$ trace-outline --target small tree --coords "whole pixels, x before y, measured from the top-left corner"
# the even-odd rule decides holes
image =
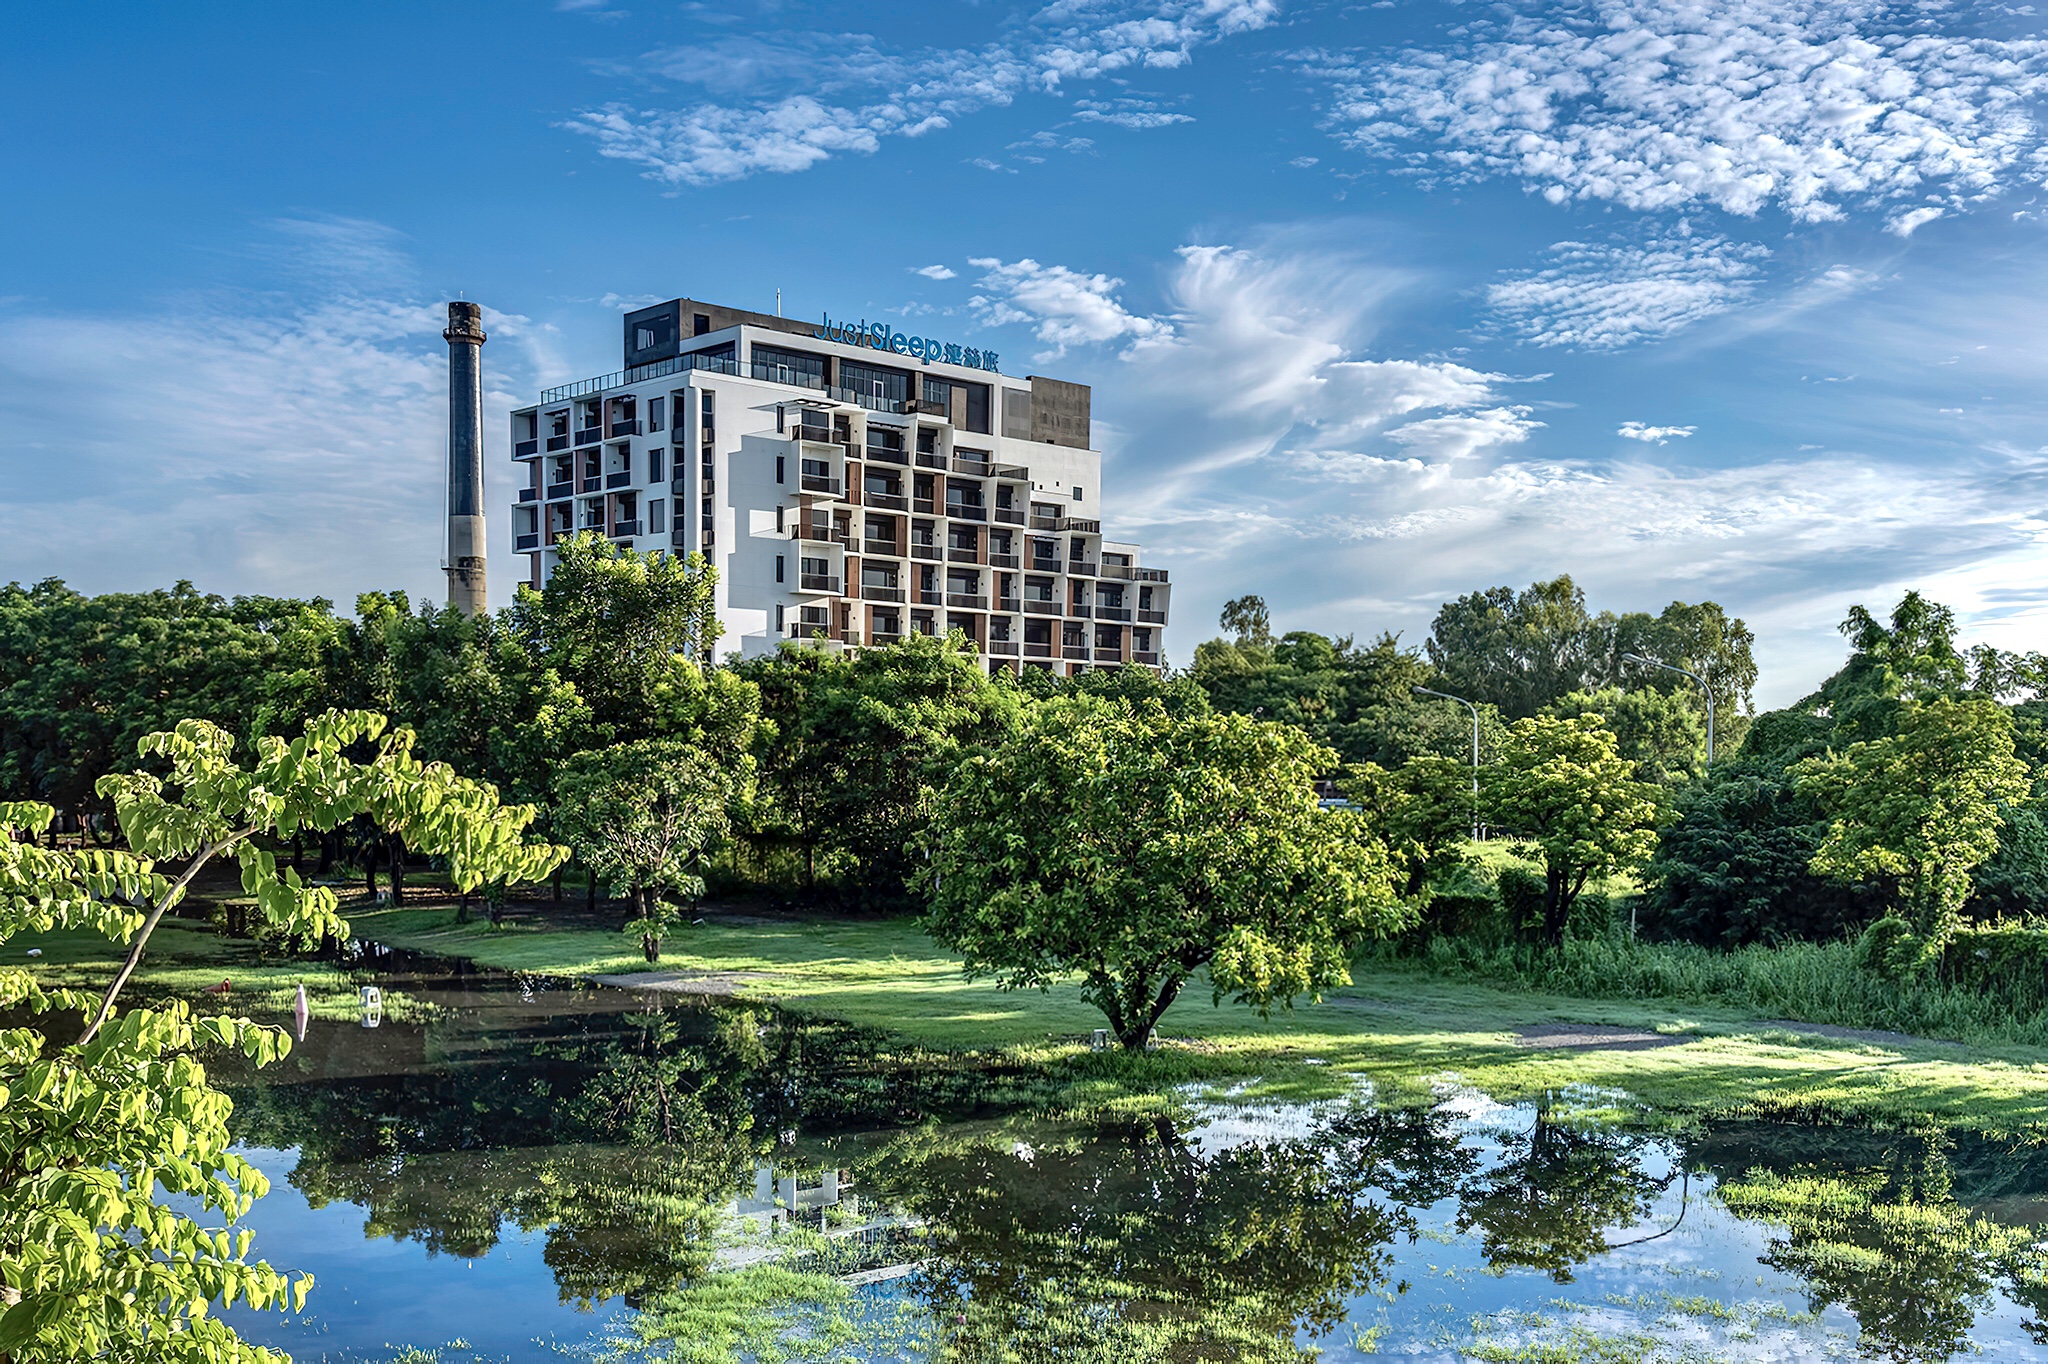
[[[566,762],[558,776],[555,824],[593,874],[630,899],[635,914],[624,930],[639,935],[647,961],[659,961],[661,941],[676,921],[672,899],[695,900],[703,895],[703,881],[693,868],[705,846],[728,832],[727,805],[735,787],[731,776],[700,748],[679,741],[641,741],[580,754]]]
[[[1815,872],[1851,883],[1886,881],[1893,887],[1894,911],[1869,930],[1865,956],[1886,971],[1901,975],[1934,963],[1955,932],[1972,887],[1972,872],[1998,852],[2002,805],[2020,803],[2029,793],[2026,766],[2014,755],[2012,714],[1991,701],[1902,702],[1893,736],[1851,744],[1840,756],[1806,760],[1793,768],[1800,788],[1816,797],[1829,818],[1828,831],[1810,864]]]
[[[1043,987],[1078,973],[1084,998],[1104,1012],[1122,1047],[1139,1050],[1190,978],[1206,968],[1216,1003],[1227,995],[1263,1010],[1347,979],[1350,953],[1362,940],[1400,928],[1405,913],[1392,892],[1388,853],[1355,814],[1319,809],[1312,780],[1335,766],[1334,755],[1291,728],[1216,713],[1174,716],[1158,703],[1069,696],[1033,707],[1019,731],[992,752],[965,760],[943,791],[929,839],[935,899],[926,923],[934,938],[962,953],[969,977],[993,977],[1002,988]]]
[[[1543,927],[1547,944],[1559,948],[1574,903],[1591,879],[1638,866],[1650,856],[1656,844],[1654,827],[1658,812],[1654,787],[1635,778],[1634,765],[1618,755],[1616,740],[1594,714],[1568,718],[1541,717],[1519,720],[1511,727],[1498,761],[1482,773],[1482,801],[1493,824],[1517,837],[1524,855],[1541,857],[1545,868]]]
[[[211,861],[232,853],[240,863],[243,886],[272,925],[299,936],[347,935],[332,890],[306,885],[253,840],[325,830],[363,814],[423,851],[446,857],[457,887],[470,890],[489,877],[543,877],[567,853],[522,841],[532,808],[500,806],[494,789],[412,758],[410,731],[387,732],[381,715],[329,712],[292,742],[264,737],[247,769],[233,762],[233,738],[213,724],[191,719],[141,740],[141,752],[165,760],[169,780],[141,772],[101,777],[97,794],[113,804],[130,851],[53,852],[16,839],[46,831],[54,812],[46,804],[0,803],[0,936],[86,927],[130,946],[124,962],[102,996],[41,988],[20,968],[0,968],[0,1001],[46,1016],[76,1010],[85,1025],[76,1043],[51,1046],[46,1027],[0,1029],[0,1247],[0,1364],[112,1359],[227,1364],[281,1364],[285,1356],[245,1344],[211,1306],[300,1307],[311,1284],[250,1260],[251,1232],[206,1229],[191,1215],[157,1204],[158,1187],[231,1224],[268,1188],[262,1174],[229,1149],[228,1097],[211,1088],[196,1053],[213,1046],[234,1046],[262,1065],[289,1050],[288,1034],[241,1019],[196,1017],[183,1001],[116,1015],[115,1004],[157,926]],[[353,761],[346,752],[373,743],[369,761]],[[157,870],[159,860],[179,864],[175,876]]]

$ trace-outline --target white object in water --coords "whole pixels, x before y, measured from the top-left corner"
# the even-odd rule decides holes
[[[1094,1029],[1091,1039],[1091,1050],[1098,1051],[1108,1050],[1109,1036],[1108,1029]]]
[[[26,955],[31,958],[41,957],[42,953],[42,949],[38,948],[31,948],[27,950]]]
[[[310,1015],[310,1008],[305,986],[301,982],[297,988],[294,1005],[294,1016],[297,1026],[297,1040],[303,1042],[306,1037]]]
[[[364,1008],[381,1007],[381,992],[379,987],[372,985],[365,985],[360,988],[361,1003]]]

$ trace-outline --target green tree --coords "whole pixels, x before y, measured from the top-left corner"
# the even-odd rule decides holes
[[[1794,770],[1801,789],[1813,795],[1829,818],[1828,831],[1810,864],[1816,872],[1849,883],[1879,882],[1891,888],[1892,913],[1872,926],[1865,940],[1866,955],[1889,973],[1906,974],[1934,964],[1961,922],[1972,887],[1972,872],[1997,853],[2002,806],[2020,803],[2030,793],[2025,766],[2014,756],[2012,714],[1989,700],[1901,702],[1893,735],[1852,744],[1838,756],[1805,760]]]
[[[85,1025],[76,1043],[52,1046],[47,1027],[0,1030],[0,1148],[15,1153],[0,1172],[0,1359],[9,1364],[94,1359],[266,1364],[283,1356],[246,1345],[210,1311],[213,1305],[302,1306],[309,1285],[250,1259],[250,1232],[213,1229],[156,1201],[159,1188],[232,1225],[265,1190],[264,1177],[230,1149],[228,1099],[210,1086],[197,1054],[207,1047],[234,1047],[261,1064],[285,1053],[287,1035],[237,1018],[196,1018],[184,1002],[116,1014],[115,1005],[156,927],[209,862],[231,853],[261,912],[282,931],[308,936],[347,934],[332,891],[303,883],[254,841],[365,816],[446,858],[457,886],[472,888],[485,879],[545,875],[564,853],[522,841],[532,809],[500,806],[493,789],[413,758],[409,731],[388,731],[379,715],[333,713],[310,722],[299,739],[264,738],[250,767],[237,766],[229,733],[197,719],[143,738],[138,749],[168,767],[169,781],[145,771],[101,777],[97,794],[112,803],[130,851],[54,852],[16,838],[41,832],[53,814],[46,804],[0,805],[0,940],[25,932],[91,928],[130,948],[102,997],[42,990],[19,968],[0,969],[0,998],[49,1019],[75,1009]],[[377,745],[366,763],[345,756],[357,744]],[[163,861],[180,864],[175,878],[156,869]]]
[[[1705,766],[1705,729],[1703,713],[1694,697],[1685,693],[1644,688],[1626,690],[1611,686],[1594,692],[1571,692],[1546,706],[1543,713],[1559,718],[1594,713],[1615,736],[1618,755],[1635,766],[1636,775],[1643,780],[1668,787],[1691,777]]]
[[[645,740],[577,754],[564,764],[556,781],[555,826],[585,865],[631,901],[635,914],[626,931],[639,933],[647,961],[659,961],[661,939],[674,921],[672,900],[692,901],[702,896],[705,883],[695,868],[705,848],[728,832],[728,805],[745,773],[728,770],[695,745],[675,741]]]
[[[1861,605],[1853,606],[1838,629],[1851,643],[1853,652],[1844,666],[1792,709],[1827,717],[1832,722],[1837,743],[1879,738],[1891,734],[1899,708],[1906,702],[1959,698],[1970,683],[1970,664],[1955,642],[1956,623],[1953,611],[1910,590],[1893,610],[1888,622],[1879,620]]]
[[[1362,940],[1400,928],[1405,912],[1393,894],[1387,850],[1355,815],[1319,809],[1313,779],[1334,766],[1335,756],[1291,728],[1218,714],[1176,717],[1160,705],[1064,696],[1037,706],[1007,743],[960,763],[940,800],[928,843],[935,888],[927,925],[934,938],[962,953],[969,976],[991,976],[1004,988],[1044,987],[1078,973],[1084,997],[1104,1013],[1122,1046],[1139,1050],[1191,977],[1206,968],[1217,1003],[1226,995],[1263,1009],[1347,979],[1350,953]]]
[[[1222,629],[1233,636],[1238,644],[1260,647],[1268,645],[1271,639],[1270,616],[1264,598],[1249,594],[1232,599],[1222,609],[1219,622]]]
[[[1635,778],[1632,765],[1617,754],[1615,738],[1593,714],[1568,719],[1541,717],[1517,721],[1510,730],[1499,760],[1482,773],[1482,803],[1492,824],[1518,839],[1526,855],[1541,858],[1545,866],[1544,935],[1552,947],[1561,947],[1572,906],[1591,880],[1640,865],[1655,849],[1656,788]]]

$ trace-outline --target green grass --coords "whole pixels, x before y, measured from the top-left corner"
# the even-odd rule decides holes
[[[1721,1003],[1647,998],[1591,999],[1437,976],[1409,964],[1364,962],[1352,985],[1264,1020],[1240,1006],[1213,1007],[1205,991],[1182,997],[1161,1024],[1167,1052],[1122,1070],[1105,1062],[1103,1097],[1146,1081],[1264,1078],[1247,1094],[1304,1097],[1340,1093],[1361,1074],[1384,1090],[1419,1092],[1453,1077],[1507,1101],[1574,1084],[1616,1090],[1653,1107],[1688,1113],[1822,1106],[1871,1118],[1936,1121],[1970,1128],[2048,1134],[2048,1050],[2012,1044],[1964,1048],[1910,1040],[1878,1045],[1802,1035],[1767,1026],[1769,1016]],[[1070,1056],[1101,1019],[1071,987],[1013,993],[961,978],[958,962],[907,921],[816,920],[757,926],[699,926],[682,930],[666,942],[660,969],[751,973],[740,995],[880,1028],[936,1048],[1012,1052],[1027,1060]],[[361,912],[351,920],[357,936],[411,949],[466,956],[487,965],[564,975],[646,970],[630,939],[590,929],[455,925],[450,907]],[[1516,1028],[1558,1021],[1607,1024],[1683,1036],[1681,1044],[1646,1050],[1533,1051],[1513,1044]]]

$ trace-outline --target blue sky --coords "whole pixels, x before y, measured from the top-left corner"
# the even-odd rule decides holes
[[[50,7],[13,13],[0,55],[0,442],[17,512],[0,545],[0,578],[62,577],[90,591],[192,579],[208,590],[353,594],[392,585],[437,597],[445,298],[485,302],[495,412],[547,384],[616,368],[620,309],[681,294],[797,314],[853,314],[1001,350],[1006,368],[1092,382],[1109,520],[1176,575],[1172,653],[1184,662],[1226,596],[1261,591],[1282,627],[1423,638],[1437,602],[1472,588],[1573,572],[1598,607],[1655,610],[1673,598],[1718,600],[1757,629],[1766,702],[1798,697],[1842,656],[1833,628],[1853,601],[1883,607],[1914,585],[1959,608],[1972,638],[2047,648],[2048,396],[2044,396],[2048,48],[2031,7],[1808,0],[1589,0],[1575,4],[1101,2],[1046,7],[813,3]],[[502,513],[493,522],[497,596],[515,575]],[[493,508],[510,497],[512,468],[493,457]]]

